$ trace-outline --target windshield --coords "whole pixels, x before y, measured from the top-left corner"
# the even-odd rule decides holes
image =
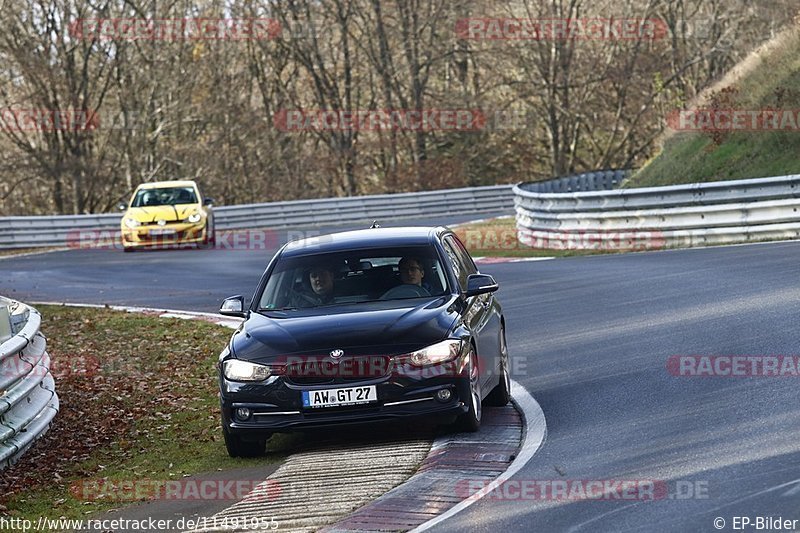
[[[197,198],[193,187],[166,187],[164,188],[142,189],[138,190],[131,206],[136,207],[159,206],[166,205],[189,204],[197,203]]]
[[[259,310],[279,310],[310,308],[328,305],[353,304],[371,301],[429,298],[448,293],[448,282],[434,246],[355,250],[342,253],[309,255],[280,259],[272,271],[259,300]]]

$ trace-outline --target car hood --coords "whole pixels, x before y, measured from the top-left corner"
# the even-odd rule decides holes
[[[201,211],[198,204],[184,204],[156,206],[136,207],[129,208],[124,217],[131,218],[143,224],[153,223],[159,220],[164,220],[168,222],[172,222],[184,220],[193,214]]]
[[[433,344],[446,338],[458,316],[454,309],[455,296],[448,295],[434,300],[426,299],[421,302],[414,299],[413,303],[397,301],[366,303],[345,306],[316,308],[314,315],[309,311],[272,312],[269,317],[258,313],[251,313],[250,317],[232,337],[231,346],[237,358],[254,361],[262,361],[283,355],[325,355],[335,349],[343,349],[347,355],[395,355],[405,353]]]

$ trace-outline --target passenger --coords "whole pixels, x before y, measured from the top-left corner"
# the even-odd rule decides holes
[[[399,260],[398,267],[401,282],[406,285],[414,285],[419,287],[429,295],[429,288],[422,282],[425,275],[422,261],[416,257],[404,257]]]

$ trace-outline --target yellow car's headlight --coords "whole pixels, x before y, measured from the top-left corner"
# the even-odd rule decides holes
[[[187,218],[188,223],[198,223],[202,219],[202,215],[199,213],[194,213]]]
[[[129,217],[125,217],[124,222],[125,226],[131,229],[134,229],[141,225],[139,221]]]

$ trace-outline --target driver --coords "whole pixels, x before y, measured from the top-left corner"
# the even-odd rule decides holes
[[[333,300],[334,280],[334,271],[332,267],[328,265],[324,265],[312,268],[309,274],[312,289],[315,295],[319,299],[321,303],[329,303]]]
[[[406,285],[413,285],[417,286],[429,296],[429,291],[423,284],[423,279],[425,275],[422,261],[419,258],[406,256],[399,260],[398,267],[401,282]]]
[[[294,307],[303,308],[334,303],[334,289],[335,269],[334,265],[325,264],[312,267],[308,273],[311,291],[295,292],[290,300],[290,305]]]

